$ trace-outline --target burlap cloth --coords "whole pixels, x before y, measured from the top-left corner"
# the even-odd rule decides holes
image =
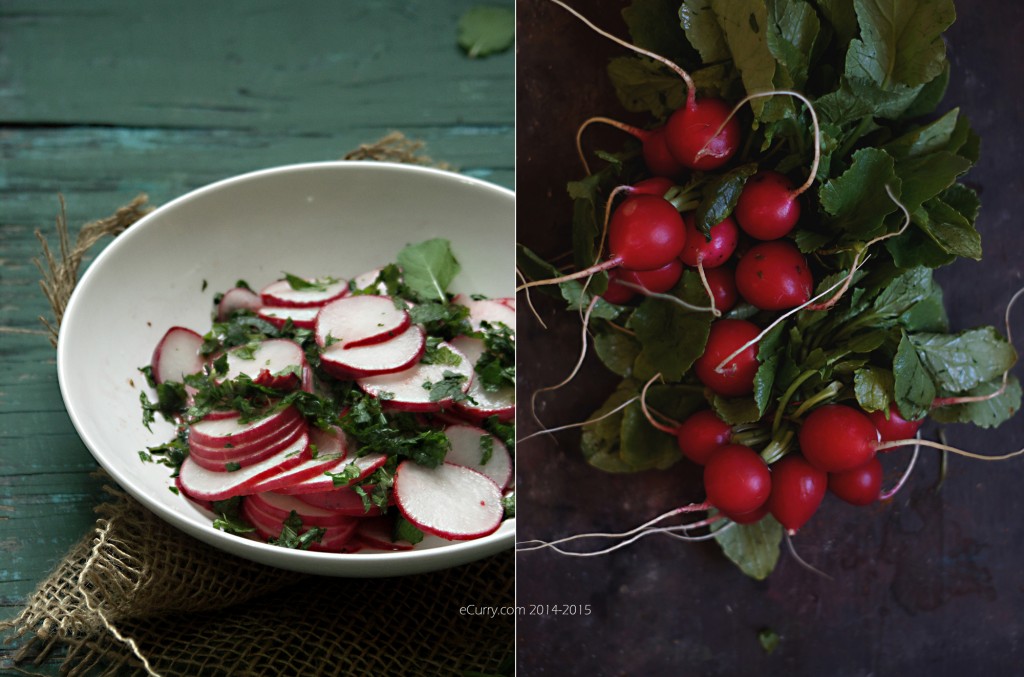
[[[352,579],[305,576],[239,559],[192,539],[163,522],[118,488],[107,485],[108,500],[96,508],[98,517],[94,530],[78,542],[29,598],[26,608],[14,619],[0,624],[6,642],[22,643],[14,669],[21,674],[59,649],[66,652],[60,670],[69,674],[249,675],[473,675],[513,674],[514,616],[464,616],[459,607],[475,606],[509,607],[514,604],[514,555],[512,551],[445,571],[398,578]],[[37,263],[43,275],[41,285],[54,310],[53,320],[43,318],[53,341],[84,255],[104,236],[118,234],[150,210],[142,195],[107,218],[84,225],[72,246],[62,208],[58,221],[59,251],[53,251],[38,232],[44,254]],[[395,133],[345,155],[349,159],[436,164],[421,153],[422,144]]]

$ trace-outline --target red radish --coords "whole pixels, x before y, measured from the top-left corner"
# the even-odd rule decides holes
[[[230,472],[214,472],[201,467],[190,457],[186,457],[179,470],[180,486],[189,497],[210,501],[216,501],[250,493],[255,485],[264,479],[293,467],[308,458],[308,436],[303,435],[296,442],[261,462],[239,470]]]
[[[633,184],[630,191],[633,194],[641,194],[654,195],[660,197],[664,197],[668,191],[674,187],[674,183],[671,179],[659,176],[655,176],[644,179]]]
[[[227,372],[219,378],[222,382],[232,380],[244,374],[250,377],[257,384],[277,389],[288,390],[298,387],[301,383],[301,372],[306,363],[304,351],[296,342],[286,339],[269,339],[260,343],[253,350],[246,346],[231,349],[227,353]]]
[[[767,502],[759,508],[748,513],[738,514],[725,514],[726,517],[739,524],[753,524],[758,522],[766,516],[769,512],[768,504]]]
[[[781,238],[788,234],[798,222],[801,211],[801,205],[792,183],[786,176],[773,171],[760,171],[747,180],[737,202],[734,214],[739,226],[749,235],[759,240],[773,240]]]
[[[823,500],[828,486],[828,474],[812,465],[799,455],[789,454],[771,466],[772,487],[768,505],[771,513],[791,535],[801,528],[815,513]]]
[[[626,199],[614,212],[609,227],[609,250],[612,258],[627,269],[643,271],[661,268],[678,256],[686,244],[686,233],[682,218],[673,205],[660,197],[649,195],[637,195]]]
[[[791,242],[780,240],[754,245],[740,260],[736,270],[736,283],[740,293],[749,303],[762,310],[783,310],[797,307],[809,301],[813,292],[814,280],[804,255]]]
[[[739,299],[739,295],[736,285],[734,272],[731,268],[722,266],[705,271],[705,275],[715,306],[720,312],[725,313],[734,308]]]
[[[263,480],[253,488],[257,492],[276,491],[294,486],[308,479],[320,476],[328,472],[342,472],[348,461],[348,440],[340,428],[332,428],[329,432],[316,427],[311,427],[309,431],[310,443],[309,458],[298,465],[274,476]]]
[[[632,287],[639,287],[648,292],[657,294],[669,292],[678,282],[683,272],[683,265],[679,259],[674,259],[662,267],[654,270],[644,271],[635,271],[622,268],[613,269],[609,274],[609,287],[603,297],[610,302],[620,304],[628,301],[638,292]]]
[[[349,466],[354,465],[360,471],[358,476],[347,485],[336,486],[332,477],[325,474],[321,474],[291,485],[277,489],[277,493],[293,495],[301,495],[311,493],[318,493],[336,490],[345,486],[351,486],[362,481],[386,463],[388,457],[384,454],[374,453],[346,459],[342,466],[331,472],[341,472]]]
[[[289,307],[263,306],[257,311],[257,315],[280,329],[290,320],[296,328],[313,329],[320,307]]]
[[[473,366],[468,359],[449,343],[441,341],[437,347],[451,350],[460,359],[457,365],[417,363],[405,370],[386,374],[365,377],[357,379],[357,383],[363,391],[377,398],[386,397],[388,406],[397,410],[425,412],[435,411],[451,405],[454,398],[446,396],[439,399],[432,394],[430,385],[435,385],[445,380],[445,374],[449,373],[465,377],[460,389],[464,393],[469,389],[473,375]]]
[[[483,429],[466,425],[450,425],[443,430],[451,443],[451,447],[445,458],[445,462],[470,468],[488,477],[503,491],[512,480],[513,468],[512,459],[505,445],[498,439]],[[485,447],[489,450],[490,456],[485,463],[483,456]]]
[[[387,551],[408,551],[414,547],[406,541],[392,541],[392,521],[387,518],[373,517],[359,520],[356,532],[356,537],[365,547]]]
[[[315,338],[319,346],[339,349],[360,347],[387,341],[401,335],[410,325],[410,319],[407,312],[396,307],[392,299],[386,296],[356,295],[343,298],[323,306],[316,318],[316,327]]]
[[[625,270],[621,268],[616,268],[609,271],[608,287],[601,297],[609,303],[620,305],[627,303],[636,296],[636,292],[632,289],[618,282],[622,277]]]
[[[908,421],[903,418],[895,404],[891,404],[888,413],[882,411],[868,412],[868,416],[878,431],[880,440],[884,442],[911,438],[915,436],[925,420]]]
[[[675,177],[682,173],[684,168],[671,154],[666,143],[666,135],[665,128],[661,127],[651,130],[646,130],[605,117],[594,117],[587,120],[578,128],[576,138],[577,151],[586,172],[589,176],[590,169],[582,149],[582,133],[590,124],[597,123],[607,124],[631,135],[641,143],[643,156],[648,169],[655,177]]]
[[[287,307],[318,307],[342,297],[348,294],[348,281],[328,278],[324,280],[309,279],[305,281],[312,284],[313,288],[295,289],[289,280],[281,280],[270,283],[259,292],[264,305]]]
[[[397,468],[394,481],[396,504],[402,515],[422,531],[453,540],[465,540],[477,538],[493,533],[500,525],[503,514],[500,491],[495,483],[482,474],[471,469],[446,463],[434,468],[427,468],[410,461],[403,461]]]
[[[856,506],[863,506],[873,503],[880,498],[883,476],[882,464],[875,456],[866,463],[847,470],[836,473],[830,473],[828,477],[828,488],[831,492],[844,501]]]
[[[352,279],[352,284],[356,290],[364,290],[374,286],[374,293],[385,297],[388,293],[386,284],[378,281],[382,268],[377,268],[359,275]]]
[[[741,134],[739,124],[735,118],[729,118],[730,106],[720,99],[706,98],[698,100],[691,85],[685,105],[671,115],[666,126],[666,143],[671,156],[684,167],[704,171],[716,169],[728,162],[739,147]]]
[[[341,524],[324,527],[320,540],[311,544],[308,550],[326,552],[351,552],[350,543],[358,525],[359,520],[353,520]],[[257,533],[265,539],[278,538],[284,527],[284,519],[277,519],[262,511],[257,503],[250,500],[243,500],[242,505],[242,514],[246,521],[257,529]],[[298,532],[303,534],[310,529],[310,525],[304,525]]]
[[[832,473],[853,469],[870,461],[875,455],[879,440],[878,432],[870,418],[861,411],[845,405],[829,404],[814,410],[807,417],[800,428],[799,435],[800,446],[804,456],[809,462],[821,470]]]
[[[484,388],[474,374],[466,394],[473,400],[456,403],[456,407],[461,413],[478,422],[494,414],[502,421],[509,421],[515,417],[515,387],[510,385],[504,386],[496,391],[489,391]],[[458,336],[449,343],[452,347],[465,356],[470,365],[475,365],[486,350],[482,340],[465,336]]]
[[[226,449],[253,442],[279,431],[301,419],[299,411],[293,405],[273,410],[264,417],[242,423],[238,414],[228,418],[204,419],[192,424],[189,429],[190,443],[197,443],[206,447]]]
[[[756,510],[766,503],[771,493],[772,478],[768,467],[758,453],[746,446],[729,444],[721,447],[712,454],[705,465],[703,478],[708,501],[711,505],[728,514],[742,515]]]
[[[176,326],[170,328],[157,344],[151,359],[151,371],[154,381],[158,384],[170,381],[181,382],[184,376],[196,373],[203,369],[205,360],[200,351],[204,341],[198,333],[183,327]]]
[[[720,419],[713,410],[708,409],[697,412],[685,420],[676,431],[678,447],[685,457],[700,465],[705,465],[712,454],[720,448],[730,442],[732,431],[732,427]]]
[[[355,518],[309,504],[298,497],[270,492],[252,493],[247,499],[257,510],[282,521],[288,518],[292,511],[296,512],[302,521],[304,526],[335,526],[347,524]]]
[[[733,219],[728,217],[710,229],[710,237],[706,236],[696,228],[694,214],[688,213],[683,216],[686,232],[686,244],[679,257],[685,264],[695,267],[700,264],[706,269],[717,268],[726,262],[736,249],[738,242],[739,232]]]
[[[746,320],[723,319],[712,323],[705,351],[694,363],[694,372],[703,384],[717,394],[729,397],[739,397],[753,392],[754,378],[760,365],[757,358],[758,344],[750,345],[732,359],[719,370],[718,365],[742,346],[756,338],[761,333],[757,326]]]
[[[335,377],[343,380],[404,371],[415,365],[422,355],[425,347],[425,332],[417,325],[411,325],[399,335],[386,341],[346,349],[345,344],[335,344],[325,348],[321,354],[321,367]]]
[[[234,312],[239,310],[258,311],[262,305],[262,301],[259,295],[255,292],[245,287],[234,287],[225,292],[221,298],[217,306],[217,320],[222,322],[228,320]]]

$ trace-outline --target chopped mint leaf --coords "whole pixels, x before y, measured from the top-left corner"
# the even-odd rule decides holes
[[[515,32],[515,16],[512,8],[497,6],[479,5],[471,8],[462,15],[458,23],[458,43],[469,58],[479,58],[503,52],[509,49],[514,42]]]

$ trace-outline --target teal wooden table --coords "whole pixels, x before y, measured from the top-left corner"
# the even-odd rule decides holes
[[[57,384],[54,352],[37,318],[50,312],[38,285],[36,227],[52,235],[59,194],[65,196],[71,232],[88,220],[105,216],[143,191],[156,206],[205,183],[274,165],[334,159],[395,129],[427,143],[425,152],[471,176],[512,188],[514,173],[514,57],[511,51],[482,59],[469,59],[456,44],[456,21],[476,0],[376,0],[365,2],[232,1],[201,4],[168,0],[138,1],[5,0],[0,6],[0,319],[0,581],[0,620],[14,616],[38,582],[93,523],[92,507],[101,500],[100,482],[89,475],[97,467],[66,415]],[[1,672],[11,649],[1,647]]]

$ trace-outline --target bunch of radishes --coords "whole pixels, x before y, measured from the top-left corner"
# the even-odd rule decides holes
[[[641,378],[617,351],[615,371],[624,377],[622,392],[640,391],[628,400],[617,392],[584,428],[598,438],[609,424],[627,406],[639,407],[650,426],[675,437],[682,456],[702,466],[706,501],[659,517],[700,509],[717,511],[710,519],[753,525],[769,514],[792,534],[814,515],[828,490],[849,503],[864,506],[892,493],[882,491],[882,469],[877,452],[922,444],[974,457],[980,456],[915,437],[929,410],[996,400],[1011,414],[1019,403],[1019,387],[1007,377],[1015,355],[1010,346],[1001,388],[978,394],[937,397],[927,373],[932,395],[892,393],[893,383],[880,376],[883,404],[864,409],[854,395],[853,370],[877,367],[891,377],[901,353],[915,350],[899,320],[882,318],[877,332],[866,331],[864,300],[884,296],[903,283],[900,268],[925,270],[901,244],[887,251],[876,244],[905,234],[912,221],[931,234],[922,206],[951,186],[971,162],[933,149],[950,167],[938,179],[928,174],[923,159],[909,164],[901,198],[901,181],[891,168],[915,142],[923,145],[935,128],[880,134],[886,149],[863,154],[859,160],[888,162],[894,185],[878,180],[878,194],[858,197],[884,204],[876,221],[855,236],[842,232],[841,210],[857,211],[858,205],[835,197],[856,180],[831,179],[828,198],[803,196],[811,186],[832,176],[821,162],[825,144],[814,101],[801,92],[784,89],[756,91],[733,103],[698,94],[692,77],[674,62],[608,34],[559,0],[552,0],[602,35],[676,72],[686,92],[682,106],[649,130],[601,117],[585,121],[576,138],[580,155],[582,130],[594,122],[611,124],[638,139],[644,171],[630,174],[632,182],[594,193],[608,199],[604,229],[594,250],[577,245],[577,259],[596,251],[600,259],[578,271],[538,279],[535,255],[521,259],[536,277],[519,288],[524,291],[550,284],[577,285],[563,293],[575,311],[586,308],[585,321],[600,316],[619,345],[638,351],[635,317],[654,302],[683,307],[665,327],[688,326],[688,336],[680,339],[680,354],[701,345],[693,360],[672,360],[673,375],[666,379],[645,359]],[[782,172],[747,139],[737,116],[753,100],[773,97],[800,100],[807,113],[806,119],[814,146],[802,149],[803,167],[789,160]],[[681,392],[695,382],[703,387],[704,406],[688,406],[679,422],[647,403],[649,389],[658,379]],[[872,129],[873,117],[867,112],[857,129],[830,128],[832,169],[858,163],[843,155]],[[772,391],[780,343],[799,344],[784,392]],[[710,222],[699,191],[738,180],[741,190],[716,194]],[[608,186],[607,178],[637,164],[621,159],[589,186]],[[921,255],[931,268],[958,250],[941,239],[946,251]],[[838,234],[828,233],[813,218],[823,212],[839,223]],[[853,353],[861,360],[841,365],[849,371],[832,376],[831,367]],[[703,286],[703,302],[691,294],[695,275]],[[761,151],[785,144],[766,134]],[[910,417],[896,404],[901,397],[915,405]],[[757,39],[764,35],[751,14],[750,26]],[[850,133],[848,145],[840,149],[836,138]],[[741,153],[747,165],[726,166]],[[876,292],[857,285],[868,277]],[[901,226],[885,218],[902,213]],[[926,298],[921,294],[896,316]],[[969,190],[948,195],[951,203]],[[696,10],[685,2],[682,15]],[[633,469],[612,463],[609,470]],[[746,134],[755,135],[757,117]],[[715,13],[730,7],[722,2]]]
[[[178,436],[169,446],[174,448],[175,490],[214,514],[216,527],[238,534],[253,533],[272,544],[333,552],[409,549],[426,534],[449,540],[475,539],[495,532],[511,507],[513,462],[505,442],[486,428],[510,427],[515,411],[514,385],[489,383],[476,372],[487,362],[491,329],[514,341],[515,301],[442,297],[429,302],[413,293],[391,296],[380,268],[352,279],[285,277],[255,291],[240,285],[217,297],[214,329],[204,335],[183,327],[171,327],[156,346],[149,371],[160,402],[146,405],[149,416],[156,409],[178,422]],[[439,330],[430,322],[442,314],[458,319]],[[169,454],[168,444],[145,452]],[[419,316],[409,297],[422,301]]]

